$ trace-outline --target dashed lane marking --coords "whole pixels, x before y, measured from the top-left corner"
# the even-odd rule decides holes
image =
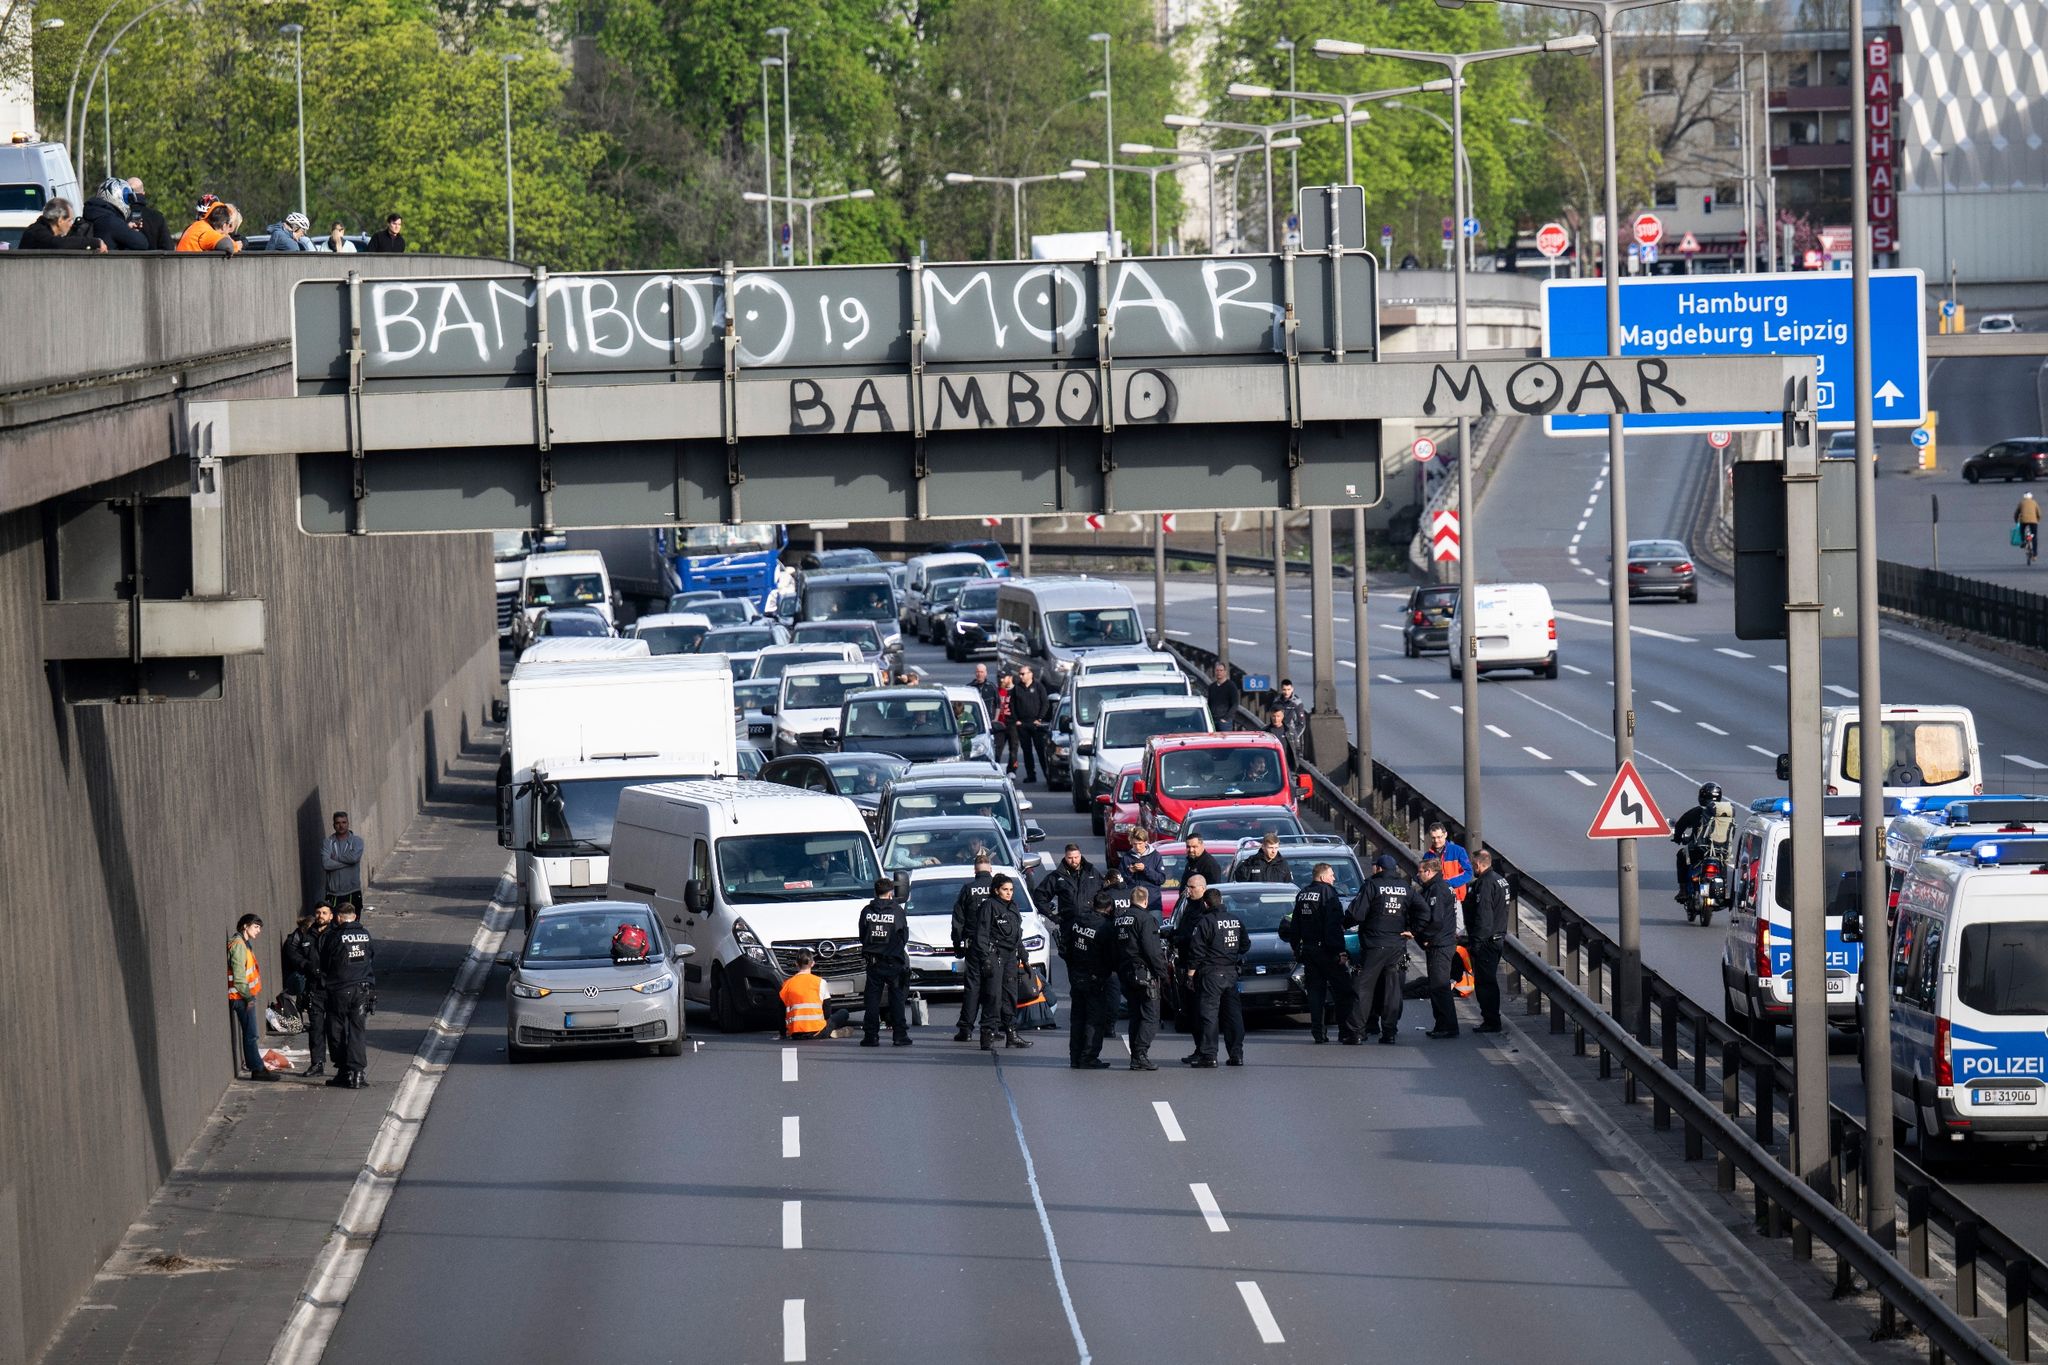
[[[2030,770],[2041,770],[2048,769],[2048,765],[2025,756],[2016,754],[2005,754],[2003,758]]]
[[[1761,746],[1753,744],[1745,746],[1752,751],[1767,758],[1771,758],[1775,760],[1776,754],[1772,751]]]
[[[1531,746],[1523,746],[1524,751],[1540,761],[1552,761],[1550,755]]]
[[[1398,632],[1402,630],[1401,626],[1395,624],[1382,622],[1384,623],[1378,623],[1378,628]]]
[[[783,1361],[788,1365],[792,1362],[803,1362],[807,1360],[807,1350],[804,1305],[803,1299],[785,1299],[783,1303]]]
[[[1421,687],[1416,687],[1414,690],[1419,696],[1432,701],[1440,699],[1438,694]]]
[[[1751,653],[1729,647],[1716,647],[1716,652],[1729,657],[1747,660],[1756,657]]]
[[[1508,739],[1512,737],[1510,733],[1493,724],[1487,724],[1485,727],[1489,732],[1502,739]]]
[[[1185,1142],[1185,1134],[1168,1101],[1153,1101],[1153,1107],[1168,1142]]]
[[[1375,676],[1380,680],[1389,683],[1398,684],[1404,680],[1393,675],[1385,673],[1380,673]]]
[[[1599,729],[1521,689],[1509,688],[1508,693],[1540,708],[1596,736],[1604,743],[1611,742],[1609,731]],[[1698,779],[1668,763],[1637,749],[1636,758],[1644,762],[1652,763],[1678,777],[1687,784],[1697,785]]]
[[[1256,646],[1258,642],[1252,640],[1235,637],[1228,637],[1228,642],[1234,645],[1250,647]]]
[[[1268,1344],[1284,1344],[1285,1338],[1256,1281],[1237,1281],[1236,1285],[1263,1343]]]
[[[1210,1231],[1219,1233],[1228,1231],[1228,1225],[1210,1188],[1206,1183],[1193,1183],[1190,1188],[1198,1208],[1202,1214]]]
[[[1597,785],[1593,779],[1589,778],[1575,770],[1566,769],[1567,775],[1578,781],[1582,785],[1590,787]]]
[[[782,1049],[781,1080],[786,1083],[798,1081],[799,1067],[797,1047],[791,1046]]]
[[[1788,671],[1787,666],[1783,664],[1772,664],[1768,666],[1773,670],[1782,674]]]
[[[800,1157],[801,1150],[800,1129],[800,1116],[791,1115],[782,1117],[782,1156],[786,1159],[794,1159]]]
[[[1563,663],[1562,667],[1569,672],[1579,676],[1590,676],[1590,670],[1577,666]]]
[[[1695,722],[1700,728],[1714,735],[1723,737],[1727,736],[1729,732],[1706,722]]]
[[[1671,714],[1680,714],[1680,708],[1660,700],[1652,699],[1651,704]]]
[[[1312,658],[1313,656],[1311,651],[1303,649],[1290,647],[1290,655],[1307,658]]]
[[[1632,633],[1679,643],[1698,643],[1698,639],[1631,623]],[[1561,619],[1612,629],[1612,624],[1610,620],[1557,610],[1556,616]]]
[[[782,1205],[782,1247],[786,1250],[798,1250],[803,1248],[801,1201],[784,1201]]]
[[[1339,660],[1338,662],[1343,666],[1349,668],[1356,669],[1358,666],[1355,661],[1349,660]]]
[[[1857,699],[1858,692],[1838,684],[1826,684],[1825,690],[1848,699]]]

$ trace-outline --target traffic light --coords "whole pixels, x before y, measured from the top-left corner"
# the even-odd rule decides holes
[[[1713,212],[1714,204],[1714,196],[1713,192],[1709,191],[1703,194],[1702,199],[1702,203],[1703,213],[1709,215]]]

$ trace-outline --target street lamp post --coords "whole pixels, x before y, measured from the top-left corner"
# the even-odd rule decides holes
[[[1451,124],[1431,110],[1396,99],[1386,101],[1386,107],[1391,110],[1419,113],[1434,122],[1453,138],[1457,162],[1464,179],[1467,206],[1476,205],[1476,191],[1469,159],[1462,146],[1462,140],[1456,137]],[[1454,253],[1464,269],[1470,269],[1477,239],[1464,236],[1463,219],[1459,218],[1453,234]]]
[[[944,183],[951,185],[965,185],[979,183],[1006,185],[1011,189],[1013,198],[1013,259],[1022,260],[1023,189],[1025,185],[1061,181],[1080,181],[1086,178],[1084,169],[1072,169],[1060,172],[1025,176],[981,175],[951,172],[944,175]]]
[[[764,207],[765,266],[772,267],[775,263],[775,233],[773,219],[774,187],[773,182],[773,126],[769,102],[769,68],[782,66],[782,60],[776,56],[760,57],[763,129],[764,191],[759,197]]]
[[[512,151],[511,113],[509,87],[509,74],[511,66],[524,61],[525,53],[505,53],[500,56],[503,85],[504,145],[505,165],[507,253],[508,260],[516,259],[516,230]]]
[[[1756,265],[1755,242],[1755,225],[1752,172],[1754,157],[1752,138],[1746,43],[1739,38],[1713,41],[1710,46],[1736,52],[1738,59],[1737,91],[1739,104],[1738,135],[1738,157],[1741,167],[1740,180],[1743,226],[1745,273],[1755,273]]]
[[[1148,195],[1150,215],[1150,255],[1159,255],[1157,180],[1161,174],[1179,169],[1180,162],[1151,166],[1133,163],[1106,163],[1092,159],[1075,158],[1069,161],[1070,168],[1084,172],[1111,169],[1129,174],[1144,174],[1148,180]]]
[[[777,64],[781,71],[783,114],[784,186],[788,194],[794,197],[793,158],[793,129],[791,117],[789,39],[791,30],[786,26],[775,26],[766,30],[766,35],[779,38],[781,46],[781,56]],[[810,249],[807,219],[807,256]]]
[[[1477,64],[1550,52],[1582,50],[1596,41],[1587,37],[1563,37],[1536,44],[1464,53],[1438,53],[1374,47],[1337,40],[1318,40],[1313,49],[1322,57],[1374,56],[1437,64],[1445,69],[1452,100],[1454,231],[1461,237],[1469,209],[1464,179],[1458,174],[1463,152],[1463,93],[1466,69]],[[1476,611],[1459,612],[1464,770],[1464,819],[1468,845],[1476,849],[1483,843],[1479,781],[1481,753],[1474,622]],[[1458,419],[1458,477],[1461,553],[1459,563],[1461,600],[1468,605],[1476,602],[1476,508],[1472,490],[1470,420]],[[1459,252],[1459,267],[1453,273],[1456,358],[1468,358],[1467,291],[1463,256]],[[1617,620],[1616,633],[1622,634],[1626,627]],[[1625,584],[1626,575],[1613,576]],[[1359,672],[1367,666],[1360,658]]]
[[[1267,217],[1266,249],[1277,254],[1279,249],[1273,185],[1272,153],[1275,148],[1287,149],[1292,157],[1300,145],[1300,137],[1291,135],[1303,128],[1328,124],[1328,118],[1293,119],[1275,124],[1239,123],[1181,114],[1167,114],[1162,121],[1169,126],[1180,128],[1198,128],[1244,132],[1260,136],[1263,155]]]
[[[280,32],[291,35],[294,43],[295,73],[295,103],[296,107],[299,192],[299,210],[302,215],[307,213],[307,199],[304,104],[303,95],[303,24],[288,23],[280,26]]]
[[[67,151],[75,146],[74,112],[79,80],[84,71],[87,59],[94,51],[93,42],[102,25],[113,16],[118,6],[118,0],[111,0],[89,30],[81,46],[68,87],[65,116],[65,144]],[[46,20],[39,26],[44,29],[63,26],[63,20]]]
[[[87,135],[89,108],[94,89],[111,56],[124,37],[140,23],[154,13],[180,0],[158,0],[128,20],[114,33],[100,53],[88,78],[85,94],[78,111],[78,123],[74,133],[81,139]],[[68,140],[73,133],[67,101],[67,151],[75,146]],[[88,46],[99,26],[97,22],[87,36]],[[83,155],[79,169],[83,180]],[[111,165],[106,168],[106,175],[111,176]],[[108,16],[103,13],[102,21]]]
[[[1275,41],[1274,48],[1288,53],[1288,85],[1291,90],[1298,85],[1297,58],[1297,44],[1291,39],[1283,37]],[[1289,150],[1290,173],[1290,206],[1297,206],[1299,202],[1299,191],[1298,150]],[[1298,116],[1297,101],[1291,98],[1288,102],[1288,123],[1294,123]]]
[[[816,208],[839,202],[873,199],[876,194],[872,189],[860,189],[852,191],[822,196],[802,196],[786,195],[774,197],[776,202],[785,202],[803,209],[805,216],[806,238],[806,266],[814,265],[813,213]],[[744,202],[769,202],[770,196],[749,191],[741,195]]]
[[[1113,89],[1111,51],[1112,35],[1106,32],[1097,32],[1089,35],[1089,41],[1103,43],[1104,82],[1102,94],[1105,111],[1105,145],[1104,166],[1109,167],[1112,163],[1116,148],[1113,119]],[[1106,187],[1108,249],[1114,254],[1116,246],[1116,206],[1113,169],[1105,169]]]
[[[1936,158],[1940,180],[1941,247],[1941,263],[1946,289],[1946,301],[1953,307],[1955,274],[1949,253],[1948,222],[1948,181],[1946,171],[1946,158],[1949,150],[1937,145],[1930,148],[1931,154]]]
[[[1534,120],[1512,116],[1507,121],[1512,125],[1536,129],[1544,132],[1564,146],[1572,155],[1581,172],[1584,191],[1583,207],[1582,212],[1585,219],[1593,218],[1594,198],[1590,175],[1583,157],[1569,139],[1555,129]],[[1582,278],[1586,272],[1586,255],[1582,250],[1575,263],[1575,273]],[[1582,228],[1582,240],[1585,235]]]
[[[1188,148],[1166,147],[1137,143],[1122,143],[1118,149],[1123,153],[1133,155],[1159,155],[1176,157],[1185,160],[1202,160],[1206,169],[1209,228],[1209,249],[1213,254],[1217,249],[1216,166],[1234,163],[1240,155],[1259,149],[1257,143],[1235,148]]]
[[[1351,129],[1357,123],[1368,121],[1370,115],[1359,106],[1370,102],[1403,96],[1450,89],[1448,80],[1437,80],[1414,85],[1353,94],[1314,92],[1292,88],[1284,89],[1241,82],[1231,83],[1225,94],[1238,99],[1276,99],[1338,105],[1343,113],[1328,120],[1344,127],[1344,181],[1355,184],[1355,158]]]

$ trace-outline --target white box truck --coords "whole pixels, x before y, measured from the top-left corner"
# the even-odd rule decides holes
[[[683,778],[735,776],[737,768],[731,671],[723,656],[671,655],[598,661],[522,664],[509,679],[506,749],[498,771],[499,843],[515,851],[520,909],[529,924],[536,911],[556,902],[603,897],[619,793],[628,786]]]

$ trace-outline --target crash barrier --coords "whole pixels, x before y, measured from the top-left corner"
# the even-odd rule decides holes
[[[1102,563],[1134,562],[1133,570],[1151,571],[1155,553],[1152,544],[1093,544],[1039,543],[1032,546],[1033,559],[1086,560]],[[926,545],[899,541],[833,537],[831,548],[867,548],[884,558],[909,558],[927,553]],[[1185,548],[1168,544],[1167,560],[1214,566],[1214,549]],[[1227,557],[1230,568],[1271,574],[1272,558],[1231,552]],[[1308,560],[1286,560],[1288,574],[1307,578],[1313,569]],[[1350,564],[1333,565],[1333,576],[1348,579],[1352,572]]]
[[[2005,587],[1934,570],[1881,560],[1878,565],[1879,605],[1913,617],[2038,649],[2048,649],[2048,596]]]
[[[1739,1174],[1752,1186],[1757,1230],[1768,1237],[1791,1236],[1795,1257],[1809,1260],[1816,1237],[1836,1254],[1837,1296],[1853,1292],[1852,1272],[1861,1275],[1881,1301],[1879,1335],[1896,1333],[1900,1319],[1925,1333],[1933,1360],[2031,1360],[2034,1324],[2048,1328],[2048,1266],[1911,1159],[1894,1157],[1904,1261],[1862,1230],[1864,1128],[1860,1118],[1832,1104],[1827,1142],[1828,1189],[1816,1193],[1785,1164],[1794,1135],[1792,1067],[1644,966],[1638,1026],[1631,1037],[1611,1013],[1620,954],[1617,942],[1495,847],[1495,864],[1515,889],[1518,928],[1503,957],[1513,979],[1504,990],[1521,996],[1531,1017],[1547,1014],[1550,1033],[1571,1033],[1576,1056],[1594,1047],[1603,1081],[1620,1069],[1625,1101],[1633,1106],[1648,1090],[1654,1129],[1669,1130],[1675,1114],[1684,1127],[1684,1159],[1697,1162],[1714,1148],[1718,1189],[1734,1192]],[[1382,764],[1374,761],[1372,794],[1366,803],[1353,802],[1339,784],[1304,762],[1314,788],[1309,805],[1351,843],[1370,855],[1389,853],[1412,875],[1421,830],[1438,821],[1462,842],[1463,824]],[[1199,680],[1212,676],[1215,652],[1182,642],[1169,644]],[[1256,729],[1257,716],[1241,710],[1241,723]],[[1986,1335],[2004,1340],[2002,1353]]]

